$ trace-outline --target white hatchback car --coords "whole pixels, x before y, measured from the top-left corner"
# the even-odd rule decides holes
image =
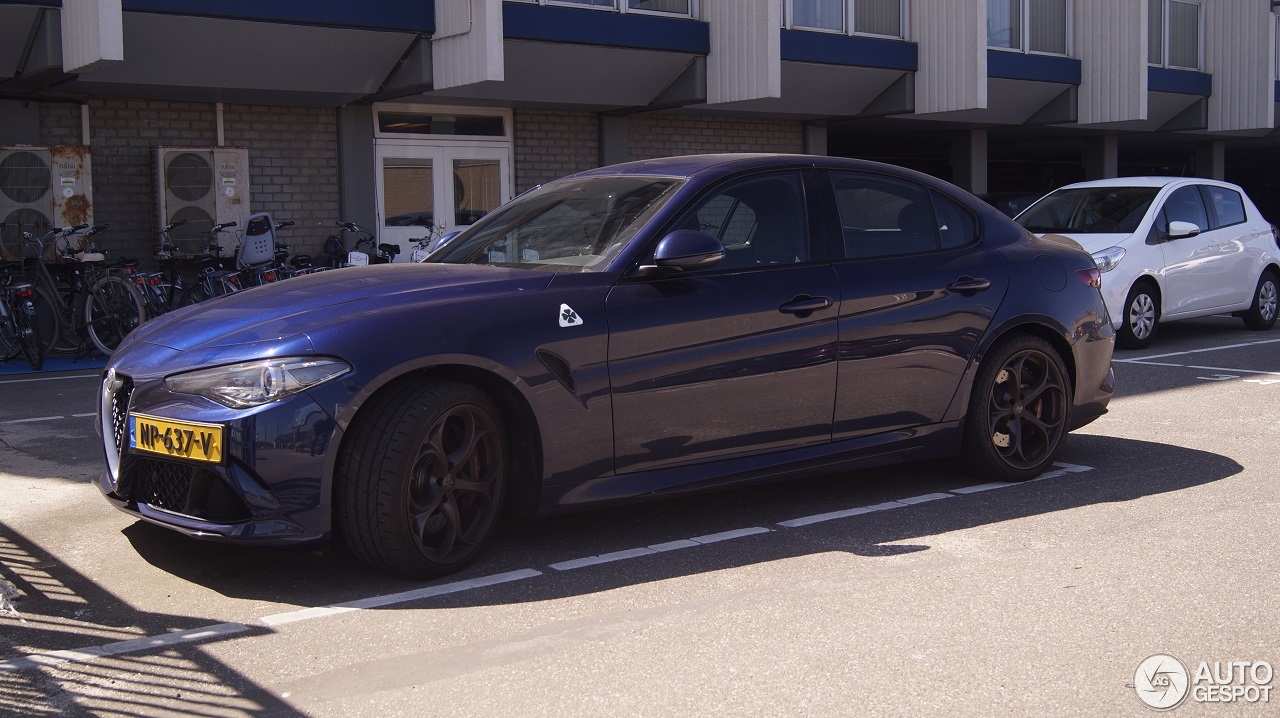
[[[1017,216],[1016,221],[1031,232],[1061,234],[1076,241],[1092,254],[1102,275],[1102,293],[1122,348],[1143,348],[1152,342],[1160,322],[1224,313],[1242,317],[1247,327],[1264,331],[1275,325],[1280,271],[1280,236],[1238,185],[1206,179],[1171,177],[1127,177],[1071,184],[1046,195]]]

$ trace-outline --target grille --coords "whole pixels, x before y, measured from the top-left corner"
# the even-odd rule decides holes
[[[137,502],[173,512],[186,513],[188,503],[195,471],[194,467],[168,462],[142,458],[138,463],[138,488],[134,495]]]
[[[127,418],[130,398],[134,387],[131,380],[126,377],[118,377],[124,384],[111,396],[111,420],[113,435],[117,449],[122,457],[125,453],[128,437],[128,427]]]

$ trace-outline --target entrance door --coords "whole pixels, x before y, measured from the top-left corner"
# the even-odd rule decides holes
[[[465,228],[509,199],[511,186],[509,150],[504,147],[439,144],[407,141],[395,142],[379,140],[377,144],[378,242],[398,244],[402,249],[395,261],[408,261],[417,239],[427,235],[434,226],[436,236]]]

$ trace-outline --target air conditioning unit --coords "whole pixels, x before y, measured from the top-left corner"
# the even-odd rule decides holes
[[[247,147],[156,147],[154,151],[159,227],[185,219],[187,224],[171,233],[171,239],[199,239],[215,224],[234,222],[242,230],[250,209],[249,161]],[[198,251],[194,245],[178,245],[185,251]],[[224,243],[224,250],[232,250],[230,243]]]
[[[52,227],[93,223],[90,148],[82,145],[0,145],[0,220],[5,226],[0,229],[0,241],[4,250],[18,257],[21,233],[30,232],[36,236],[44,235]]]

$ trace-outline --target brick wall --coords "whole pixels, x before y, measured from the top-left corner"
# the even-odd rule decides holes
[[[731,152],[766,152],[803,153],[803,131],[801,122],[711,117],[707,116],[647,113],[631,116],[628,128],[629,157],[632,161],[667,156]]]
[[[536,185],[569,174],[598,167],[598,125],[596,113],[519,109],[514,112],[514,153],[516,194]]]
[[[213,104],[124,99],[89,100],[95,222],[110,224],[112,228],[100,236],[99,246],[109,249],[113,255],[150,259],[155,247],[158,224],[152,148],[158,146],[211,146],[216,144],[216,118]],[[338,217],[338,181],[336,113],[331,109],[225,105],[224,110],[224,135],[227,145],[249,147],[252,212],[269,211],[276,220],[295,220],[296,226],[283,231],[282,236],[296,251],[317,254],[330,229],[317,223]],[[41,106],[41,143],[74,144],[80,140],[80,113],[78,105],[46,104]]]

